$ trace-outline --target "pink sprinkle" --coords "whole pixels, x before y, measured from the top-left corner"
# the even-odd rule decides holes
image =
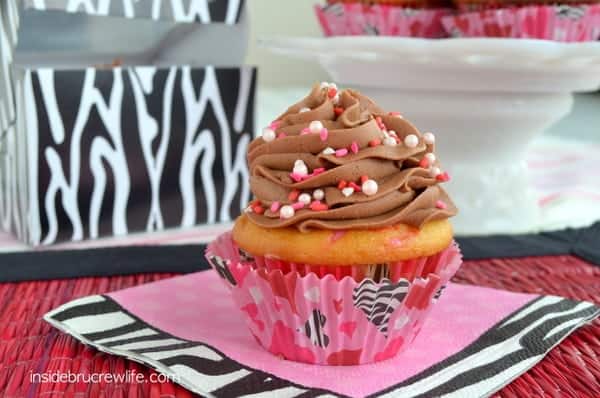
[[[322,128],[320,132],[320,137],[321,141],[326,141],[328,137],[328,130],[326,128]]]
[[[271,212],[275,213],[279,210],[280,206],[280,202],[276,201],[271,204],[270,209]]]
[[[312,174],[315,175],[317,175],[323,173],[325,170],[325,168],[321,167],[322,168],[318,168],[314,169]]]
[[[299,182],[303,180],[304,176],[304,175],[297,173],[292,172],[290,175],[291,179],[295,181],[295,182]]]
[[[284,133],[279,133],[277,137],[278,138],[284,138],[288,136]]]
[[[441,209],[443,210],[447,208],[447,207],[446,203],[440,200],[437,200],[435,204],[436,208]]]
[[[358,153],[359,149],[359,147],[356,141],[353,141],[350,147],[351,151],[355,154]]]
[[[310,130],[307,128],[303,128],[300,134],[301,135],[303,135],[310,134]]]
[[[272,121],[269,126],[271,129],[275,130],[281,125],[282,121],[280,120],[274,120],[276,121]]]
[[[342,149],[337,149],[335,152],[336,157],[343,157],[347,155],[348,154],[348,150],[345,148],[340,148]]]
[[[334,243],[335,242],[343,237],[346,233],[346,231],[342,231],[344,230],[340,231],[337,231],[332,234],[330,238],[330,242]]]
[[[300,202],[296,202],[291,205],[294,210],[299,210],[304,208],[304,203]]]

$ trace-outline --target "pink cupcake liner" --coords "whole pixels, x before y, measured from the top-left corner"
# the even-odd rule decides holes
[[[570,6],[566,5],[515,7],[493,9],[488,9],[442,17],[442,23],[446,31],[453,37],[493,37],[543,39],[564,42],[571,42],[594,41],[600,39],[600,4]]]
[[[315,5],[315,11],[325,36],[372,35],[435,38],[447,37],[447,34],[441,23],[442,17],[453,14],[453,10],[449,8],[419,9],[413,8],[407,8],[389,5],[377,5],[368,6],[358,3],[337,3],[329,5]]]
[[[301,276],[298,272],[284,272],[280,269],[257,265],[256,258],[241,257],[229,233],[224,233],[207,247],[206,257],[228,286],[236,305],[241,311],[251,332],[259,344],[273,354],[289,360],[322,365],[356,365],[382,361],[393,357],[411,343],[418,334],[433,304],[439,299],[443,287],[456,272],[462,261],[458,247],[454,243],[437,256],[431,272],[425,277],[416,277],[412,281],[402,278],[395,281],[384,279],[378,283],[367,277],[359,282],[348,276],[338,279],[330,273],[320,278],[314,271]]]

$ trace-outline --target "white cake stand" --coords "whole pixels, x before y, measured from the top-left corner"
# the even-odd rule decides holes
[[[526,149],[532,139],[571,111],[574,92],[596,91],[600,86],[600,43],[562,43],[538,40],[510,39],[454,39],[436,40],[367,36],[361,37],[309,38],[282,38],[262,40],[262,44],[276,53],[318,61],[328,72],[335,83],[359,89],[387,109],[398,111],[424,131],[436,133],[438,156],[453,178],[446,187],[461,211],[454,221],[455,231],[464,235],[532,231],[538,224],[539,211],[527,178]]]

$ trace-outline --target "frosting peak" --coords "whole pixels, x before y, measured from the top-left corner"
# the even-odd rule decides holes
[[[251,177],[250,184],[256,199],[248,206],[248,218],[259,226],[273,228],[294,226],[303,231],[314,229],[330,229],[379,228],[402,223],[418,227],[429,221],[447,218],[456,214],[456,208],[439,183],[449,180],[448,174],[442,172],[434,153],[434,136],[430,133],[422,134],[410,123],[395,113],[387,113],[367,97],[351,89],[339,91],[334,84],[323,83],[314,86],[308,96],[288,109],[263,131],[263,135],[250,143],[247,155]]]

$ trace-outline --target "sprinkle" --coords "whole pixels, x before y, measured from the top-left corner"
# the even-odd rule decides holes
[[[418,137],[417,136],[413,134],[408,134],[404,139],[404,144],[409,148],[414,148],[418,145],[419,141]]]
[[[378,191],[378,185],[376,181],[371,179],[368,179],[362,183],[362,190],[367,196],[371,196],[376,194]]]
[[[303,135],[310,134],[310,132],[309,128],[304,128],[303,130],[302,128],[300,135]]]
[[[400,118],[404,118],[403,117],[399,112],[389,112],[389,115],[392,116]]]
[[[316,211],[323,211],[328,210],[328,206],[326,204],[322,203],[318,200],[314,201],[310,204],[310,206],[311,210]]]
[[[429,160],[425,157],[424,157],[420,160],[419,165],[419,166],[423,168],[427,168],[431,165],[430,164]]]
[[[447,208],[447,207],[446,203],[441,200],[437,200],[435,204],[436,208],[441,209],[443,210]]]
[[[288,195],[288,199],[291,203],[292,202],[296,201],[299,195],[300,195],[300,191],[297,189],[293,189]]]
[[[245,213],[253,213],[253,210],[251,206],[249,206],[251,205],[247,206],[244,210]]]
[[[263,214],[265,210],[261,205],[256,204],[252,206],[252,209],[254,213],[261,215]]]
[[[344,108],[340,107],[335,107],[334,110],[335,115],[339,117],[344,111]]]
[[[323,167],[318,168],[314,169],[312,174],[313,176],[323,173],[325,170],[325,168]]]
[[[332,100],[332,101],[334,105],[338,105],[340,101],[340,97],[339,93],[337,93]]]
[[[317,121],[313,121],[309,124],[308,128],[311,133],[320,133],[321,131],[324,127],[322,123],[320,121],[316,120]]]
[[[356,141],[353,141],[350,147],[351,152],[355,154],[357,154],[359,151],[359,147]]]
[[[367,175],[363,175],[360,177],[361,183],[362,184],[368,180],[369,179]]]
[[[373,147],[377,146],[381,144],[381,140],[377,139],[372,139],[374,140],[369,141],[368,145],[371,147]]]
[[[281,125],[282,121],[280,120],[274,120],[276,121],[272,121],[269,126],[271,129],[275,130]]]
[[[304,107],[300,109],[299,112],[299,113],[303,113],[311,111],[311,109],[307,107]]]
[[[335,156],[338,157],[343,157],[347,155],[348,154],[348,150],[346,148],[342,148],[335,151]]]
[[[288,136],[286,134],[282,132],[283,133],[279,133],[277,136],[278,139],[285,138]]]
[[[354,188],[350,187],[346,187],[341,190],[343,195],[346,197],[347,197],[351,196],[354,192]]]
[[[436,180],[442,182],[446,182],[450,180],[450,177],[448,173],[446,172],[444,172],[436,176]]]
[[[392,137],[387,136],[383,141],[383,144],[386,146],[396,146],[397,144],[397,140]]]
[[[291,207],[296,211],[304,208],[305,204],[301,202],[296,202],[292,204]]]
[[[382,118],[379,116],[378,115],[375,119],[378,125],[379,124],[383,124]]]
[[[328,90],[327,94],[330,99],[333,99],[337,94],[337,89],[333,87],[329,87]]]
[[[388,129],[387,134],[394,137],[397,137],[397,133],[393,130],[389,130]]]
[[[307,205],[310,204],[311,200],[311,195],[307,193],[303,193],[299,195],[298,200],[299,202],[305,204],[303,205]]]
[[[321,141],[326,141],[328,137],[328,129],[324,128],[320,130],[320,137]]]
[[[290,178],[295,182],[299,182],[303,180],[306,176],[304,173],[304,175],[292,172],[291,174],[290,172]]]
[[[308,168],[305,163],[305,162],[300,159],[297,159],[294,164],[294,166],[292,172],[299,175],[304,176],[308,175]]]
[[[340,190],[344,189],[347,185],[347,182],[344,180],[340,180],[338,184],[337,188]]]
[[[271,204],[270,209],[271,212],[275,213],[279,210],[280,206],[280,202],[276,201]]]
[[[324,199],[325,195],[324,191],[321,189],[316,189],[315,191],[314,189],[312,196],[315,200],[319,201]]]
[[[433,145],[435,142],[435,136],[434,134],[430,132],[427,132],[423,134],[423,138],[426,144],[429,145]]]
[[[262,132],[262,138],[265,142],[269,142],[273,141],[276,137],[276,135],[275,131],[271,128],[267,127],[268,128],[264,128]]]
[[[294,216],[295,214],[295,210],[292,206],[286,205],[280,209],[280,218],[284,219],[288,219]]]
[[[338,88],[336,84],[331,82],[329,84],[329,88],[334,88],[332,89],[338,90]]]
[[[322,151],[323,156],[324,155],[331,155],[335,153],[335,150],[333,148],[329,147],[328,147],[326,148]]]
[[[426,155],[425,153],[425,157],[432,165],[435,162],[436,158],[435,154],[431,153],[427,153]]]
[[[430,174],[432,177],[436,177],[441,174],[441,170],[437,167],[431,167],[430,170]]]
[[[353,182],[349,182],[348,185],[350,187],[351,187],[356,191],[360,192],[363,189],[360,186]]]

